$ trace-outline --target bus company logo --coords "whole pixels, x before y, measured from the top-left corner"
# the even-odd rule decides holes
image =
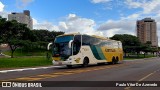
[[[78,58],[75,60],[77,62],[75,63],[79,63],[81,58]]]
[[[11,87],[11,82],[2,82],[2,87]]]
[[[114,49],[105,49],[106,52],[116,52],[116,50]]]
[[[84,51],[89,51],[89,49],[87,48],[83,48]]]

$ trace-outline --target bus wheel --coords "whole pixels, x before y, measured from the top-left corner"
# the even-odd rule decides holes
[[[117,58],[116,56],[116,62],[115,63],[117,64],[119,60],[118,56]]]
[[[67,68],[72,68],[72,65],[67,65]]]
[[[116,62],[116,60],[114,56],[112,59],[112,62],[109,62],[109,64],[115,64]]]
[[[85,57],[83,61],[82,67],[87,67],[89,62],[89,61],[88,57]]]
[[[115,57],[113,57],[112,62],[114,64],[116,64],[117,61]]]

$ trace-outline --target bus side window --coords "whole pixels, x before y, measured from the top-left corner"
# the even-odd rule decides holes
[[[81,45],[81,35],[77,35],[74,37],[73,48],[73,54],[75,55],[79,52]]]
[[[90,41],[89,36],[85,35],[83,35],[82,38],[82,45],[90,45]]]
[[[121,43],[117,42],[118,46],[118,48],[120,48],[120,44]]]

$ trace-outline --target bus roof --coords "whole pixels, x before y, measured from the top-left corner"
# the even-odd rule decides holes
[[[57,35],[59,36],[57,37],[62,36],[75,35],[87,35],[87,34],[74,33],[69,33],[69,34]],[[108,40],[110,39],[105,37],[94,35],[88,35],[89,36],[101,39]]]
[[[117,42],[117,40],[113,40],[106,37],[99,36],[95,35],[88,35],[89,36],[97,38],[104,40],[115,41]],[[79,32],[77,33],[72,33],[60,35],[56,36],[58,37],[63,36],[76,35],[86,35],[88,34],[80,34]],[[119,40],[119,42],[120,42],[120,41]]]
[[[80,33],[68,33],[70,34],[66,34],[58,35],[58,38],[60,36],[64,36],[75,35],[80,35]]]
[[[98,38],[104,40],[111,40],[108,38],[95,35],[92,35],[92,37]]]

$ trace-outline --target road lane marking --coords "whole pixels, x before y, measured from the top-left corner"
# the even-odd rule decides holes
[[[38,78],[28,77],[24,77],[22,78],[17,78],[14,80],[18,81],[16,80],[21,81],[34,81],[42,79],[43,78]]]
[[[27,77],[22,77],[25,79],[29,81],[31,81],[35,80],[35,81],[38,80],[50,78],[53,78],[66,75],[74,74],[86,72],[98,70],[105,69],[113,68],[123,66],[127,66],[123,64],[121,64],[119,65],[105,66],[100,67],[96,68],[95,67],[87,68],[83,70],[74,70],[61,72],[57,72],[46,74],[49,75],[57,75],[59,76],[47,77],[43,77],[43,79],[41,75],[41,78],[39,75]],[[11,79],[7,80],[8,81],[13,80],[11,81],[15,80],[19,80],[19,78],[15,78],[17,79]],[[73,72],[74,73],[69,73],[69,72]],[[6,80],[4,80],[2,81],[6,81]],[[42,75],[44,75],[43,73]],[[20,79],[22,79],[21,77]],[[34,77],[35,79],[33,79]],[[103,67],[103,68],[102,69],[102,67]],[[40,78],[39,79],[39,77],[40,77]],[[36,78],[37,78],[38,79],[36,79]]]
[[[144,77],[137,81],[139,82],[144,80],[154,74],[155,73],[152,73],[148,74],[148,75]],[[127,88],[123,88],[126,90],[131,90],[131,87],[125,87]]]
[[[137,81],[139,81],[139,82],[144,80],[154,74],[155,73],[152,73],[148,74],[148,75],[144,77]]]
[[[159,69],[157,70],[156,70],[153,72],[145,76],[139,80],[138,79],[139,82],[144,80],[156,73],[160,71],[160,69]]]
[[[39,75],[37,76],[44,77],[56,77],[60,75],[56,75],[46,74],[42,74],[44,75]]]
[[[86,70],[83,72],[87,72],[92,71],[94,70]]]
[[[18,80],[22,80],[33,81],[45,79],[49,78],[53,78],[61,76],[75,74],[79,73],[88,72],[96,70],[101,70],[102,69],[100,66],[99,68],[101,69],[95,69],[95,67],[91,68],[87,68],[83,70],[74,70],[61,72],[57,72],[46,74],[36,75],[35,76],[23,77],[13,79],[3,80],[0,81],[12,81],[16,80],[14,81]],[[112,68],[121,66],[125,66],[123,65],[118,65],[114,66],[111,66],[103,68],[103,69]],[[46,75],[46,77],[44,76]]]
[[[74,73],[76,71],[65,71],[68,72]]]
[[[145,76],[137,81],[137,83],[142,81],[146,79],[159,71],[160,71],[160,69],[159,69],[157,70],[156,70],[153,72]],[[125,87],[127,88],[123,88],[126,90],[131,90],[131,87]]]
[[[56,72],[52,74],[72,74],[74,73],[67,72],[63,71],[65,72]]]
[[[49,76],[45,77],[43,75],[45,74],[41,74],[41,77],[40,75],[30,76],[29,77],[31,78],[25,77],[21,77],[24,78],[28,78],[29,81],[31,79],[32,81],[34,77],[35,78],[38,78],[33,80],[35,80],[35,81],[38,80],[50,78],[53,78],[61,76],[75,74],[87,72],[99,70],[113,68],[125,66],[127,66],[131,64],[133,63],[131,63],[129,64],[122,64],[112,65],[106,66],[92,67],[85,68],[82,70],[78,69],[80,70],[73,70],[61,72],[48,73],[47,75]],[[139,63],[145,63],[143,62],[134,62],[134,64]],[[9,80],[13,80],[11,81],[18,79],[18,78],[14,79],[8,79],[7,81]],[[53,77],[50,77],[50,75],[53,75]],[[1,81],[5,81],[7,80],[0,80]],[[54,76],[57,75],[59,76]],[[148,59],[147,61],[149,61]]]
[[[85,72],[85,70],[76,70],[72,73],[78,73]]]

